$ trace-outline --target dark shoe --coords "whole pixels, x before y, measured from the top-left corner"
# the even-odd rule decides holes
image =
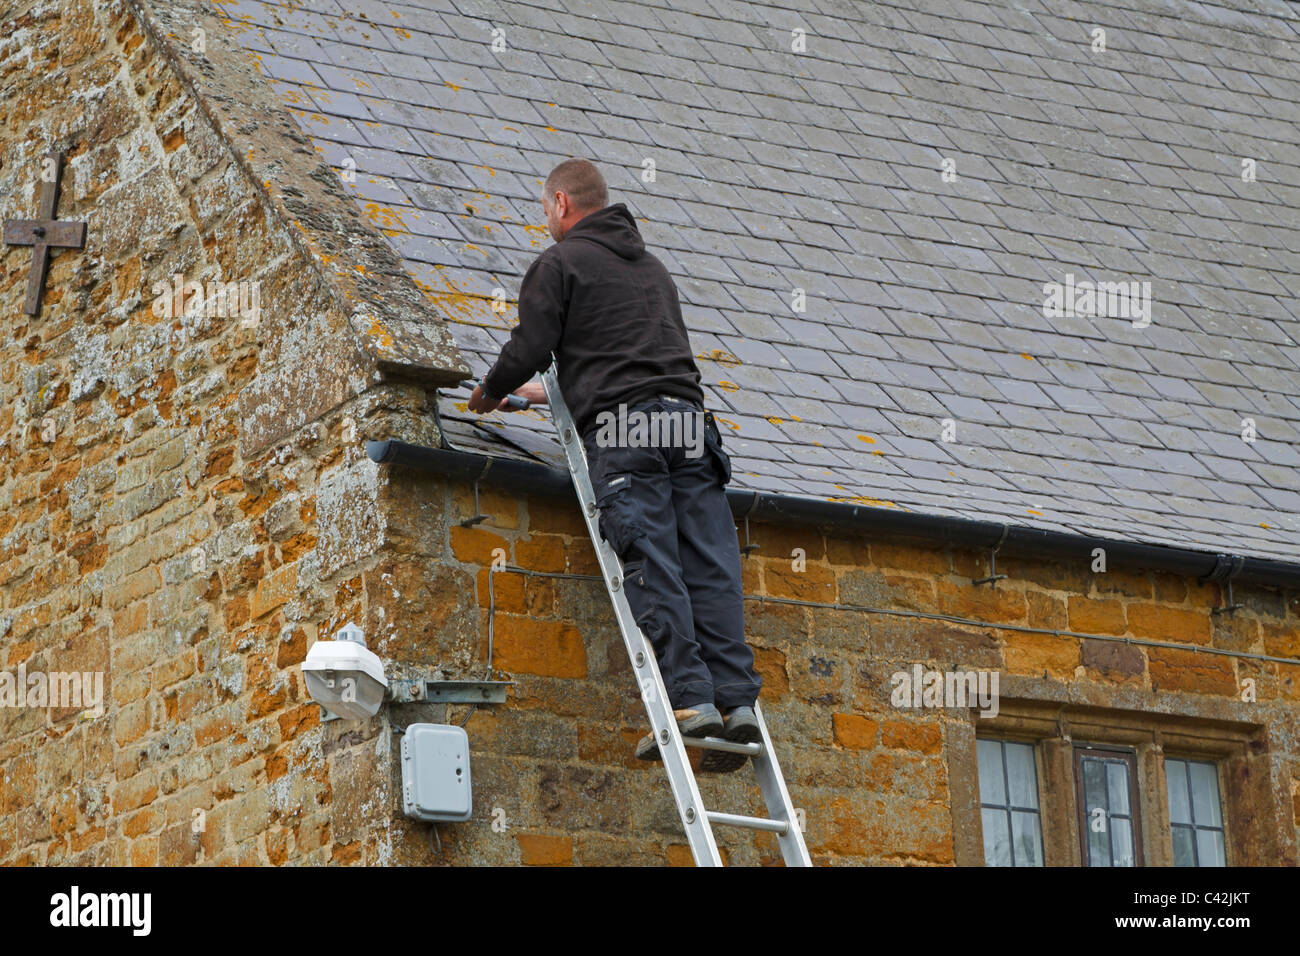
[[[674,710],[680,733],[685,737],[720,736],[724,729],[724,720],[713,703],[701,703]],[[645,735],[638,743],[635,752],[637,759],[652,761],[662,760],[660,750],[653,733]]]
[[[742,706],[731,709],[725,717],[722,735],[723,739],[737,743],[753,743],[761,741],[761,734],[757,718],[752,707]],[[712,750],[706,750],[701,759],[700,772],[730,773],[737,770],[744,765],[749,755]]]

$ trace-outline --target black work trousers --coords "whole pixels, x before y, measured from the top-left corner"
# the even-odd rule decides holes
[[[668,426],[672,416],[660,415],[657,444],[639,444],[634,429],[601,428],[601,418],[582,435],[599,515],[600,532],[624,564],[625,593],[636,620],[654,648],[671,706],[677,709],[701,703],[714,703],[721,709],[754,705],[762,682],[754,669],[754,656],[745,639],[741,565],[735,525],[723,490],[731,475],[731,466],[712,415],[691,401],[659,398],[610,411],[629,422],[654,420],[654,413],[674,413],[684,427],[674,433]],[[694,416],[694,426],[685,426],[688,416]]]

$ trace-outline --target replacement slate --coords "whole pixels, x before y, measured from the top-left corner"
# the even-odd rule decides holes
[[[376,3],[371,0],[218,3],[239,39],[372,221],[395,246],[477,374],[487,370],[517,319],[513,304],[526,266],[550,241],[539,199],[545,173],[571,154],[593,159],[678,283],[709,405],[721,420],[737,487],[1300,562],[1300,19],[1294,6],[1273,0],[1230,6],[1169,0],[1123,0],[1119,3],[795,0],[779,6],[719,0]],[[479,418],[465,410],[466,391],[450,391],[439,406],[449,443],[484,454],[561,462],[548,418],[536,412]],[[1107,283],[1111,294],[1088,302],[1089,283]]]

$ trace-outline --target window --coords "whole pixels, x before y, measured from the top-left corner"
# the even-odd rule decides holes
[[[1290,781],[1254,771],[1259,755],[1277,746],[1253,703],[1232,704],[1232,721],[1174,713],[1148,713],[1001,694],[998,715],[984,718],[972,710],[970,730],[961,734],[948,757],[953,824],[953,856],[958,866],[1263,866],[1285,862],[1285,850],[1276,839],[1295,814]]]
[[[1166,758],[1165,766],[1175,866],[1226,866],[1224,829],[1219,792],[1217,767],[1210,762]]]
[[[1136,786],[1137,767],[1135,751],[1125,748],[1111,748],[1094,745],[1075,746],[1075,766],[1083,863],[1088,866],[1107,867],[1130,867],[1142,865],[1140,827]]]
[[[986,866],[1043,866],[1043,851],[1035,756],[1033,745],[1011,741],[979,739],[977,743],[977,761]]]

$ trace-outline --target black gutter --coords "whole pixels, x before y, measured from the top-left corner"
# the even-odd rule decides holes
[[[1093,548],[1105,548],[1107,567],[1145,568],[1213,581],[1225,580],[1274,587],[1300,589],[1300,564],[1082,535],[993,522],[728,488],[725,494],[735,518],[918,538],[972,549],[998,549],[997,554],[1087,561],[1091,565]],[[569,496],[574,494],[570,473],[543,464],[387,440],[366,442],[367,455],[375,462],[402,465],[457,480],[494,485],[531,494]]]

